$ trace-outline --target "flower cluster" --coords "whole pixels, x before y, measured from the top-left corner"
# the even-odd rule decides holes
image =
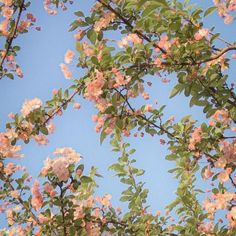
[[[70,172],[68,168],[71,164],[73,164],[78,163],[81,159],[81,155],[71,148],[58,148],[54,153],[55,158],[53,159],[49,159],[49,158],[44,162],[44,166],[40,173],[44,176],[46,176],[50,171],[57,177],[59,181],[67,181],[70,176]]]
[[[194,150],[195,149],[195,145],[200,142],[202,138],[201,135],[202,131],[201,128],[195,128],[190,139],[188,147],[190,150]]]
[[[134,45],[137,44],[142,44],[142,41],[144,41],[140,38],[139,37],[137,34],[129,34],[120,41],[117,42],[119,43],[117,43],[120,48],[122,48],[128,46],[129,43],[133,43]]]
[[[14,140],[17,135],[14,130],[10,129],[8,131],[4,133],[0,133],[0,152],[4,157],[19,158],[24,156],[18,152],[20,151],[21,150],[21,146],[13,145],[11,144],[12,140]]]
[[[230,13],[236,11],[236,1],[234,0],[213,0],[213,1],[215,5],[218,9],[218,12],[219,16],[223,18],[225,24],[230,24],[233,20],[234,19],[233,16],[230,15]]]
[[[98,32],[105,28],[114,20],[115,16],[115,14],[111,12],[108,12],[104,14],[101,19],[95,22],[94,26],[94,30],[97,32]]]
[[[42,107],[42,102],[39,98],[35,98],[31,100],[27,100],[23,103],[22,107],[21,112],[23,116],[24,117],[28,116],[31,112]]]

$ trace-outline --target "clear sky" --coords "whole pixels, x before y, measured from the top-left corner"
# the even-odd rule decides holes
[[[7,121],[7,116],[9,112],[15,113],[20,111],[21,106],[25,99],[30,99],[37,97],[44,101],[52,97],[52,90],[55,88],[65,88],[71,85],[71,81],[65,80],[60,70],[59,65],[63,60],[64,54],[67,49],[75,50],[75,45],[73,34],[68,32],[69,24],[75,19],[73,12],[77,10],[83,10],[88,11],[93,1],[89,0],[85,0],[75,1],[75,4],[66,12],[61,12],[55,16],[51,16],[46,13],[43,8],[43,1],[32,1],[31,11],[36,16],[38,25],[42,27],[41,33],[33,30],[19,38],[16,43],[21,46],[21,50],[17,59],[24,72],[24,79],[17,78],[13,81],[8,79],[4,79],[0,81],[0,126],[1,132],[3,132]],[[18,161],[23,165],[25,165],[32,176],[36,177],[43,165],[43,160],[52,154],[56,147],[71,147],[77,150],[84,158],[83,162],[87,171],[91,165],[97,166],[99,172],[105,177],[98,180],[99,185],[98,194],[111,193],[113,196],[113,202],[117,207],[122,205],[117,200],[123,187],[113,173],[107,171],[108,166],[116,161],[116,154],[112,153],[109,143],[106,140],[103,145],[99,145],[99,136],[94,130],[94,124],[90,118],[95,112],[93,105],[79,98],[79,101],[82,105],[81,110],[77,111],[70,107],[62,116],[55,119],[56,129],[55,133],[49,137],[50,143],[46,146],[38,146],[33,140],[27,145],[23,145],[22,151],[26,157]],[[159,145],[159,137],[150,137],[146,136],[143,138],[130,138],[131,145],[137,149],[135,156],[137,160],[137,166],[143,168],[146,172],[143,179],[146,183],[146,187],[150,188],[149,201],[151,211],[162,210],[174,197],[174,192],[176,187],[176,183],[172,176],[167,171],[174,165],[165,160],[166,146]],[[160,105],[167,103],[166,116],[175,115],[177,120],[185,115],[192,114],[195,119],[202,119],[201,109],[189,109],[187,99],[181,96],[168,100],[170,89],[175,83],[175,77],[171,76],[171,84],[164,84],[156,79],[151,95],[150,103],[157,99]],[[219,31],[223,32],[223,36],[227,39],[233,40],[232,27],[225,27],[218,15],[210,18],[206,26],[210,26],[215,25]],[[208,6],[212,1],[196,0],[192,3],[196,3],[200,6]],[[83,74],[78,67],[74,72],[74,77],[78,78]],[[6,225],[3,220],[0,227]]]

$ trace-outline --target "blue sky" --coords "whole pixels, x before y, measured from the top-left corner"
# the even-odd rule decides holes
[[[76,3],[66,12],[61,12],[55,16],[50,16],[44,11],[42,1],[32,1],[31,11],[37,17],[37,24],[42,27],[41,33],[33,30],[17,39],[17,44],[21,46],[21,50],[17,59],[24,72],[24,78],[12,80],[6,79],[1,80],[0,93],[0,128],[2,133],[7,121],[7,116],[9,112],[15,113],[20,111],[21,106],[25,99],[30,99],[37,97],[44,101],[52,97],[52,90],[55,88],[65,88],[71,85],[71,81],[65,80],[60,70],[59,65],[63,60],[64,54],[67,49],[75,50],[75,45],[73,34],[68,32],[69,24],[75,19],[73,12],[77,10],[84,10],[88,12],[88,7],[94,2],[90,0],[82,1],[76,1]],[[113,196],[113,202],[118,208],[121,204],[117,201],[124,186],[119,181],[112,172],[107,171],[108,166],[115,162],[117,154],[111,152],[111,147],[106,140],[103,145],[99,145],[99,136],[94,130],[94,124],[90,118],[95,112],[92,104],[78,98],[78,100],[82,105],[81,110],[77,111],[70,107],[62,116],[55,119],[56,129],[55,133],[49,137],[50,143],[46,146],[39,146],[33,141],[23,147],[24,158],[18,161],[23,165],[25,165],[32,176],[36,177],[43,165],[43,160],[52,154],[56,147],[71,147],[77,150],[84,158],[83,162],[88,170],[90,166],[95,165],[104,178],[98,180],[99,187],[98,194],[111,193]],[[145,136],[144,138],[130,139],[131,146],[138,150],[134,156],[137,160],[137,166],[147,171],[142,179],[146,182],[146,187],[150,188],[149,201],[152,211],[161,210],[174,198],[174,194],[176,183],[172,176],[167,171],[172,167],[172,163],[165,161],[166,147],[159,145],[159,137],[151,137]],[[170,84],[163,84],[157,80],[153,88],[151,102],[157,99],[160,105],[166,104],[166,118],[174,114],[178,119],[191,113],[195,119],[202,119],[201,109],[189,109],[187,99],[181,96],[168,100],[170,89],[175,83],[175,77],[173,76]],[[215,25],[217,29],[223,33],[224,38],[233,40],[232,27],[225,27],[220,18],[216,15],[209,18],[209,22],[205,26],[210,26]],[[201,6],[210,5],[212,1],[191,1]],[[74,77],[79,78],[83,73],[79,68],[74,71]],[[236,72],[233,68],[231,73]],[[0,223],[1,227],[5,223]]]

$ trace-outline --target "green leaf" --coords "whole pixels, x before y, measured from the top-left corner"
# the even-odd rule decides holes
[[[91,178],[87,176],[81,176],[80,179],[81,182],[84,183],[89,183],[93,182],[92,178]]]
[[[5,75],[7,76],[7,77],[13,80],[14,80],[14,77],[12,73],[9,73]]]
[[[41,126],[40,128],[40,132],[44,134],[44,135],[48,135],[48,130],[45,126]]]
[[[92,29],[90,30],[88,30],[87,35],[88,39],[92,42],[91,43],[95,44],[97,37],[97,33]]]
[[[75,15],[79,17],[84,17],[84,13],[82,11],[78,11],[73,13],[75,14]]]
[[[216,11],[217,7],[214,6],[209,8],[205,11],[204,16],[205,17],[211,14],[215,11]]]
[[[100,135],[100,144],[102,144],[105,139],[107,135],[105,132],[105,130],[103,130]]]
[[[182,91],[183,87],[183,85],[181,84],[177,84],[172,90],[170,95],[169,98],[172,98]]]

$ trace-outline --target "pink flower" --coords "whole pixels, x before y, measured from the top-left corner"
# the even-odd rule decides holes
[[[52,166],[52,170],[54,174],[58,177],[59,181],[67,181],[69,177],[69,171],[67,167],[67,163],[65,159],[58,159],[56,160],[55,160]]]
[[[105,83],[104,77],[102,72],[96,71],[95,78],[96,76],[95,80],[87,82],[86,87],[86,91],[85,95],[84,95],[86,99],[90,100],[94,100],[96,101],[103,92],[103,90],[102,89]]]
[[[49,218],[40,213],[38,216],[39,222],[42,224],[47,223],[49,220]]]
[[[19,67],[16,68],[16,73],[18,77],[23,78],[23,73],[21,68]]]
[[[55,193],[53,186],[49,183],[46,183],[44,186],[44,191],[49,195],[51,196],[49,197],[54,197],[56,195],[56,191]]]
[[[163,145],[167,142],[163,139],[160,139],[160,144]]]
[[[207,198],[203,203],[203,206],[208,213],[213,214],[215,213],[216,209],[216,204],[212,202]]]
[[[227,15],[224,19],[224,23],[227,24],[228,24],[232,23],[233,19],[233,17],[229,15]]]
[[[16,168],[15,164],[11,163],[8,163],[4,169],[4,173],[9,176],[10,175],[14,173],[15,172],[15,168]]]
[[[76,41],[80,41],[84,36],[86,32],[83,30],[79,30],[74,36],[74,37]]]
[[[1,12],[4,18],[5,16],[6,19],[10,19],[12,17],[13,13],[13,9],[9,8],[11,7],[5,6],[1,8]]]
[[[153,108],[151,104],[147,104],[144,109],[145,112],[149,112],[153,110]]]
[[[3,21],[0,23],[0,32],[5,36],[9,35],[8,34],[8,28],[9,20],[7,19]]]
[[[211,167],[208,165],[203,174],[203,178],[206,179],[208,179],[213,176],[214,172],[211,171]]]
[[[113,20],[115,18],[115,14],[109,11],[110,12],[105,13],[101,19],[95,22],[94,26],[94,30],[97,32],[101,32],[100,31],[108,26],[109,26],[109,25]]]
[[[81,107],[82,106],[78,103],[76,103],[73,105],[74,109],[80,109]]]
[[[12,197],[17,199],[20,195],[18,192],[19,191],[13,190],[15,191],[11,191],[10,193]]]
[[[21,21],[20,25],[18,27],[18,31],[21,32],[21,33],[29,27],[31,26],[31,22],[29,21]]]
[[[36,22],[36,19],[32,13],[27,13],[27,19],[31,21],[32,22]]]
[[[40,26],[36,26],[35,29],[35,30],[40,31],[41,31],[41,27]]]
[[[201,136],[201,132],[202,134],[201,128],[195,128],[190,139],[188,147],[190,150],[194,150],[195,149],[195,145],[201,141],[202,137]]]
[[[59,91],[58,89],[53,89],[52,93],[54,94],[52,95],[57,95]]]
[[[217,178],[218,178],[218,179],[221,183],[226,182],[229,180],[229,175],[231,172],[232,171],[231,168],[226,168],[226,170],[220,173]]]
[[[128,34],[127,36],[122,39],[122,40],[117,42],[118,46],[121,48],[122,48],[128,45],[129,43],[130,42],[134,44],[142,44],[142,39],[140,38],[139,37],[137,34]]]
[[[67,50],[67,51],[64,57],[64,61],[66,64],[70,64],[72,61],[74,56],[74,52],[70,50]]]
[[[15,118],[15,114],[11,112],[11,113],[8,114],[8,118],[10,119],[14,119]]]
[[[209,29],[203,29],[205,28],[198,30],[197,34],[196,32],[194,36],[195,40],[199,41],[200,40],[205,37],[207,37],[209,33]]]
[[[24,117],[28,116],[31,112],[35,110],[40,108],[42,106],[42,102],[39,98],[35,98],[31,100],[26,100],[23,105],[21,111],[21,112],[23,116]]]
[[[53,123],[49,123],[51,124],[47,124],[47,126],[46,126],[48,130],[48,133],[51,134],[54,132],[56,127],[55,126]]]
[[[65,64],[61,63],[60,66],[61,70],[63,74],[66,79],[71,79],[72,78],[72,74],[69,69]]]
[[[100,228],[99,224],[91,222],[86,222],[86,227],[85,225],[86,231],[88,236],[100,236],[101,234]]]
[[[36,142],[40,145],[47,145],[49,141],[48,140],[46,136],[41,134],[37,135],[36,135],[33,137]]]
[[[231,57],[232,59],[236,59],[236,54],[232,54]]]
[[[43,199],[41,194],[39,190],[39,182],[36,180],[33,185],[31,189],[31,191],[33,196],[32,197],[31,203],[33,208],[38,211],[42,206],[43,204]]]
[[[148,100],[150,97],[148,93],[144,92],[143,91],[142,96],[145,100]]]
[[[1,0],[1,1],[4,5],[8,6],[12,5],[12,1],[14,0]]]
[[[84,218],[85,214],[83,210],[83,207],[81,206],[79,206],[75,208],[74,217],[74,219],[80,219]]]

